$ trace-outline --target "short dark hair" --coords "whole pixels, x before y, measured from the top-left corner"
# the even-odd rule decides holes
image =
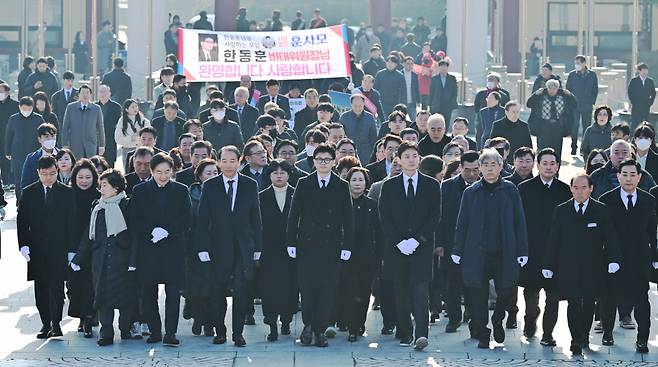
[[[596,121],[596,118],[601,110],[603,110],[607,111],[608,119],[607,123],[608,122],[610,122],[612,120],[613,116],[613,112],[611,108],[609,106],[605,105],[599,105],[594,111],[594,118]]]
[[[278,80],[274,79],[270,79],[266,81],[266,87],[272,86],[277,85],[275,86],[280,86],[280,84]]]
[[[239,159],[241,155],[239,149],[234,145],[227,145],[223,147],[219,150],[218,157],[220,160],[222,155],[225,152],[231,152],[235,154],[237,158],[238,159]]]
[[[330,95],[325,93],[318,96],[318,99],[319,103],[331,103],[332,101],[332,99]]]
[[[183,126],[183,131],[188,132],[189,132],[189,128],[192,126],[196,126],[200,128],[202,128],[202,123],[197,119],[191,119],[187,121],[186,121]]]
[[[84,84],[80,86],[78,92],[80,92],[84,89],[90,90],[88,91],[91,93],[93,93],[92,88],[88,85]]]
[[[75,76],[73,72],[66,70],[63,74],[63,80],[74,80],[75,78]]]
[[[19,101],[19,106],[25,105],[28,106],[34,106],[34,101],[32,97],[28,96],[23,96]]]
[[[166,89],[162,94],[163,97],[169,95],[176,97],[177,95],[176,91],[170,88],[168,89]]]
[[[335,111],[334,107],[331,103],[325,102],[323,102],[318,104],[317,111],[322,111],[332,113]]]
[[[408,113],[408,109],[405,103],[398,103],[393,107],[392,112],[402,112],[404,116],[405,121],[406,120],[406,116]],[[390,115],[389,113],[389,117],[390,119]]]
[[[371,179],[369,171],[365,168],[360,166],[356,166],[351,168],[350,169],[347,174],[346,179],[348,182],[352,179],[351,178],[355,173],[360,172],[364,175],[364,177],[366,184],[366,189],[369,189],[371,184]]]
[[[396,142],[399,144],[403,143],[402,142],[402,140],[399,136],[391,134],[386,134],[383,139],[383,143],[384,147],[390,142]]]
[[[267,114],[265,114],[274,118],[278,117],[282,119],[285,119],[285,111],[282,109],[278,107],[268,110]],[[266,116],[264,115],[263,115],[259,117],[259,119],[264,116]]]
[[[109,185],[116,189],[118,193],[123,192],[126,187],[126,181],[124,175],[117,169],[112,168],[103,172],[98,179],[100,183],[101,179],[107,181]]]
[[[51,155],[47,155],[49,156],[41,156],[38,161],[38,165],[37,168],[38,170],[47,169],[54,167],[56,168],[57,166],[57,161],[55,157]]]
[[[156,154],[151,158],[150,162],[150,166],[151,170],[154,170],[159,164],[163,163],[167,163],[170,167],[170,168],[174,168],[174,162],[172,158],[166,153],[165,152],[161,152]]]
[[[22,64],[23,68],[28,68],[30,64],[34,62],[34,58],[31,56],[26,56],[23,60]]]
[[[186,79],[186,76],[182,74],[175,74],[174,79],[173,77],[173,82],[176,83],[177,83],[181,80]]]
[[[140,146],[135,149],[133,156],[133,158],[139,157],[152,156],[154,155],[154,151],[152,148],[145,146]]]
[[[424,174],[433,178],[439,173],[443,170],[444,164],[443,160],[439,157],[435,155],[426,155],[421,159],[419,167],[419,171]]]
[[[179,110],[179,106],[177,102],[175,102],[171,101],[173,102],[168,102],[164,104],[164,109],[170,109]]]
[[[273,160],[269,162],[265,169],[265,173],[268,177],[272,172],[274,172],[278,169],[280,169],[288,173],[289,176],[291,176],[293,172],[293,168],[291,164],[287,161],[283,159],[273,159]]]
[[[510,148],[510,144],[508,140],[506,138],[502,137],[495,137],[488,140],[486,146],[488,148],[492,148],[496,145],[500,144],[504,144],[504,150],[508,151]]]
[[[534,152],[531,148],[523,146],[516,149],[516,150],[513,155],[513,159],[515,159],[523,157],[529,154],[534,162],[535,156]]]
[[[460,152],[460,154],[463,153],[463,149],[461,145],[460,145],[455,142],[451,142],[447,144],[443,147],[442,154],[443,155],[447,154],[450,149],[455,148],[459,148]]]
[[[628,124],[624,122],[620,122],[616,124],[611,128],[611,132],[618,132],[622,133],[622,135],[626,136],[630,135],[630,128]]]
[[[74,165],[71,172],[70,183],[71,187],[77,188],[76,175],[83,169],[87,169],[91,171],[92,177],[92,182],[98,182],[98,173],[94,164],[91,160],[86,158],[83,158],[78,161]]]
[[[398,147],[396,154],[399,157],[401,157],[403,153],[407,150],[411,149],[416,151],[418,154],[418,147],[416,143],[408,141],[403,141]]]
[[[89,158],[89,159],[97,170],[98,171],[99,166],[103,168],[101,172],[102,172],[110,168],[111,168],[109,164],[106,159],[102,156],[98,155],[95,155]]]
[[[507,102],[504,107],[505,111],[509,111],[510,108],[514,106],[520,106],[520,103],[518,101],[514,100],[511,100]]]
[[[414,134],[418,139],[420,136],[418,132],[418,131],[412,128],[404,128],[400,133],[399,135],[400,137],[401,138],[406,135],[410,134]]]
[[[652,145],[655,140],[655,131],[652,126],[645,122],[643,122],[636,128],[633,134],[633,139],[635,139],[641,137],[646,137],[651,139],[652,143]]]
[[[163,67],[160,71],[160,77],[164,76],[175,75],[175,71],[170,67]]]
[[[192,154],[196,149],[206,149],[208,155],[209,157],[212,153],[212,145],[210,142],[203,140],[199,140],[201,141],[196,141],[192,144],[191,149]]]
[[[277,154],[280,149],[285,146],[289,146],[293,147],[296,152],[299,146],[294,140],[291,140],[287,139],[277,140],[275,147],[274,146],[274,151],[275,155],[279,155]]]
[[[469,122],[467,118],[462,116],[457,116],[453,121],[453,125],[458,122],[463,122],[467,128],[469,126]]]
[[[305,141],[307,144],[310,140],[312,138],[315,143],[322,143],[326,142],[327,138],[327,136],[319,130],[317,129],[311,129],[306,133],[305,137]]]
[[[328,127],[329,130],[336,129],[344,129],[344,126],[341,124],[336,122],[332,122]]]
[[[205,158],[199,162],[196,168],[194,168],[194,174],[196,182],[201,182],[200,177],[204,170],[206,166],[213,165],[217,165],[217,163],[214,159],[210,158]]]
[[[463,153],[460,158],[460,162],[463,166],[464,163],[470,163],[477,162],[479,158],[479,153],[475,151],[471,150],[470,150]]]
[[[65,155],[69,155],[70,160],[71,158],[72,165],[74,165],[76,161],[76,158],[74,154],[70,149],[66,148],[63,148],[59,150],[55,156],[56,160],[62,159],[61,158]]]
[[[346,137],[341,139],[336,143],[336,150],[339,150],[342,145],[349,144],[353,146],[355,150],[355,152],[357,148],[355,142],[351,139]]]
[[[6,92],[9,92],[11,90],[10,86],[6,83],[2,82],[1,84],[0,82],[0,89],[2,89]]]
[[[404,112],[397,110],[393,110],[388,116],[388,120],[386,121],[394,121],[399,117],[404,122],[406,122],[406,115]]]
[[[345,156],[341,158],[340,158],[337,164],[336,165],[336,172],[340,174],[340,172],[344,170],[348,170],[354,167],[358,167],[361,166],[360,160],[355,156]]]
[[[212,99],[210,103],[210,109],[224,109],[226,108],[226,104],[223,100],[219,99]]]
[[[637,65],[637,70],[640,71],[644,69],[648,69],[648,65],[646,63],[642,62]]]
[[[560,157],[558,155],[556,151],[552,148],[545,148],[540,150],[537,154],[536,160],[539,163],[543,157],[543,156],[548,155],[552,155],[555,159],[558,165],[562,164],[561,163]]]
[[[181,141],[186,138],[190,138],[194,140],[195,140],[195,136],[190,133],[186,133],[188,132],[181,134],[178,139],[179,146],[181,142]]]
[[[57,127],[50,123],[43,123],[38,126],[37,131],[37,137],[39,137],[47,134],[56,135],[57,133]]]
[[[315,149],[313,153],[313,158],[314,158],[320,153],[327,153],[331,155],[333,160],[336,157],[335,152],[336,154],[335,147],[331,144],[330,144],[323,142],[318,145]]]
[[[268,126],[274,126],[276,125],[276,121],[274,117],[269,114],[265,114],[260,116],[259,116],[257,120],[256,121],[256,126],[259,128],[264,128]]]
[[[156,139],[158,137],[158,133],[156,129],[154,127],[150,126],[145,126],[139,130],[138,135],[140,138],[143,134],[148,133],[152,134]]]
[[[113,66],[116,68],[123,68],[124,64],[123,58],[117,57],[113,59]]]
[[[400,62],[399,58],[395,55],[391,55],[387,57],[386,61],[390,61],[396,63],[394,64],[399,64]]]
[[[632,166],[636,168],[636,172],[640,174],[642,173],[642,169],[640,163],[634,159],[626,159],[620,163],[619,167],[618,172],[621,173],[623,167],[628,166]]]
[[[212,92],[208,95],[210,100],[218,99],[223,100],[225,99],[225,96],[223,92],[216,87],[214,88]]]
[[[572,177],[570,181],[570,185],[573,185],[574,180],[581,177],[586,177],[588,182],[588,186],[591,187],[593,186],[593,181],[591,177],[591,176],[584,172],[579,172]]]

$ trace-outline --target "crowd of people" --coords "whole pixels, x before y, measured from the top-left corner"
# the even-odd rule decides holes
[[[449,320],[444,331],[452,334],[465,323],[480,348],[490,348],[491,333],[497,343],[505,342],[505,329],[517,329],[518,287],[522,287],[525,306],[523,333],[530,340],[537,334],[540,290],[546,293],[540,345],[556,346],[552,333],[558,318],[558,302],[566,299],[572,353],[579,354],[588,347],[593,320],[604,345],[614,345],[613,330],[618,312],[621,328],[637,328],[636,351],[647,354],[650,320],[648,289],[658,264],[656,206],[658,159],[654,127],[646,121],[656,94],[646,64],[638,64],[638,76],[629,83],[629,97],[633,108],[632,123],[611,124],[614,115],[608,106],[594,106],[598,92],[596,75],[579,55],[564,87],[549,63],[543,65],[526,106],[532,110],[528,123],[520,119],[521,102],[512,100],[495,72],[487,75],[487,86],[475,95],[476,121],[453,115],[457,109],[457,84],[444,51],[426,42],[413,48],[415,35],[391,51],[368,29],[356,41],[357,51],[351,55],[353,79],[255,82],[247,75],[225,85],[207,84],[205,105],[192,101],[184,75],[176,74],[175,55],[160,72],[160,84],[154,88],[153,112],[148,119],[133,96],[120,59],[114,59],[114,71],[104,77],[95,102],[89,85],[74,86],[73,73],[63,73],[63,87],[44,58],[19,86],[19,100],[12,99],[8,83],[0,83],[0,120],[5,179],[14,185],[18,204],[17,229],[19,249],[28,264],[27,280],[34,281],[35,300],[43,326],[36,338],[60,338],[66,287],[69,316],[80,319],[78,331],[86,338],[94,337],[93,325],[100,323],[97,345],[111,345],[114,340],[114,310],[118,308],[120,337],[177,347],[181,295],[185,300],[182,317],[193,320],[192,334],[211,336],[213,345],[227,343],[227,297],[232,297],[231,338],[235,346],[245,346],[244,326],[255,324],[255,303],[262,303],[263,322],[270,327],[268,342],[290,334],[292,317],[301,310],[303,325],[299,343],[324,347],[340,330],[354,343],[365,333],[369,306],[382,313],[381,335],[393,335],[401,345],[421,350],[429,345],[428,330],[444,310]],[[584,128],[580,144],[586,167],[566,184],[559,179],[563,136],[573,136],[572,154],[576,154],[581,123]],[[351,92],[349,109],[340,112],[326,92],[335,89]],[[306,107],[292,116],[288,98],[304,97]],[[158,307],[159,285],[164,285],[164,330]]]

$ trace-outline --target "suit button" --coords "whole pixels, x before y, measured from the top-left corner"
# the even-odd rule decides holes
[[[325,224],[326,228],[330,228],[331,227],[330,224],[326,224],[326,226]]]

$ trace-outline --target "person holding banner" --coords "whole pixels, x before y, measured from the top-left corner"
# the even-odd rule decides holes
[[[277,104],[280,108],[284,110],[286,114],[284,118],[289,119],[291,118],[290,109],[288,98],[279,93],[280,89],[280,84],[278,80],[274,79],[269,79],[266,83],[267,94],[259,98],[258,103],[258,109],[260,114],[264,114],[264,107],[267,102],[273,102]]]

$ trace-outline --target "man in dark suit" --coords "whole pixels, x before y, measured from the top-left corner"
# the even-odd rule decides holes
[[[237,87],[234,93],[235,103],[228,106],[231,109],[237,111],[237,120],[233,120],[239,124],[242,132],[242,134],[245,142],[253,136],[256,129],[256,121],[260,115],[259,110],[248,103],[249,95],[249,90],[245,87]],[[230,115],[228,119],[231,119]]]
[[[114,139],[114,134],[116,125],[119,119],[122,115],[122,106],[118,103],[110,99],[111,93],[110,87],[106,85],[100,85],[98,91],[98,95],[99,99],[96,103],[101,109],[103,116],[103,124],[105,132],[106,149],[103,156],[108,162],[111,168],[114,166],[117,156],[117,145]]]
[[[335,148],[331,145],[323,143],[316,147],[313,154],[316,169],[314,173],[299,180],[292,201],[287,227],[287,240],[289,257],[298,259],[297,263],[302,301],[302,314],[304,325],[300,338],[302,345],[310,345],[314,334],[316,347],[328,347],[325,332],[331,321],[334,301],[339,281],[341,262],[350,260],[354,236],[352,203],[348,184],[331,171],[335,164]]]
[[[125,100],[132,97],[132,85],[131,76],[124,71],[124,60],[118,57],[113,60],[113,70],[104,75],[102,79],[102,84],[108,85],[111,89],[111,96],[113,100],[122,105]]]
[[[261,115],[264,114],[264,107],[267,102],[273,102],[277,104],[279,108],[283,109],[285,113],[285,118],[286,120],[290,119],[291,115],[290,109],[289,102],[288,98],[283,95],[279,94],[280,84],[278,80],[274,79],[269,79],[266,83],[267,94],[260,97],[258,101],[257,107]]]
[[[538,176],[522,182],[518,186],[523,205],[528,235],[528,250],[529,258],[528,265],[521,270],[519,285],[524,287],[525,309],[525,318],[524,337],[531,338],[536,334],[536,322],[539,315],[539,291],[544,288],[546,296],[544,313],[542,323],[543,335],[540,342],[542,346],[555,346],[557,342],[553,339],[552,332],[557,322],[559,297],[552,281],[542,278],[542,259],[548,245],[547,240],[550,229],[550,223],[546,218],[557,206],[570,198],[569,186],[556,178],[560,167],[560,159],[552,148],[546,148],[537,153],[537,167],[539,172]]]
[[[151,124],[158,132],[159,138],[156,144],[157,148],[167,151],[176,146],[179,136],[183,134],[183,127],[185,121],[177,116],[177,112],[179,108],[178,104],[175,102],[170,102],[164,106],[164,115],[153,120]]]
[[[595,306],[594,302],[601,287],[607,287],[605,275],[619,271],[620,254],[618,238],[607,206],[592,198],[593,182],[585,173],[579,173],[571,179],[570,187],[573,198],[557,206],[553,212],[549,235],[543,259],[542,274],[544,278],[549,279],[555,277],[557,290],[560,298],[568,301],[567,315],[569,328],[572,339],[570,349],[574,355],[582,355],[582,349],[589,346],[589,337]]]
[[[413,70],[414,64],[414,60],[412,56],[406,56],[404,60],[403,68],[402,73],[405,79],[406,89],[406,94],[403,98],[408,111],[408,116],[416,116],[416,108],[418,103],[420,103],[419,87],[418,80],[418,76]]]
[[[525,147],[519,147],[514,153],[514,166],[514,170],[512,174],[503,178],[513,183],[518,187],[520,183],[526,180],[533,178],[533,168],[535,157],[535,155],[531,148]]]
[[[432,77],[430,85],[430,113],[440,113],[448,122],[451,118],[452,111],[457,107],[457,96],[458,90],[456,77],[448,73],[449,62],[444,59],[438,62],[439,69],[439,73]]]
[[[184,272],[185,244],[191,220],[191,206],[189,192],[186,186],[172,180],[173,160],[166,153],[157,153],[150,161],[152,179],[134,187],[130,202],[131,222],[135,224],[134,239],[138,242],[139,252],[138,262],[142,292],[143,311],[151,333],[146,343],[158,343],[162,341],[165,346],[179,346],[179,341],[176,337],[180,308],[180,293],[184,283],[185,276]],[[163,339],[161,318],[158,309],[158,284],[164,284],[166,293],[165,306],[165,333]]]
[[[656,94],[654,82],[652,78],[648,77],[649,69],[647,63],[641,63],[637,65],[638,76],[632,78],[628,86],[627,94],[631,103],[631,129],[633,130],[643,121],[648,121],[650,109],[655,100]]]
[[[385,159],[370,164],[366,166],[369,171],[372,182],[377,182],[383,180],[390,175],[392,161],[396,154],[398,147],[403,141],[397,135],[387,134],[384,138]]]
[[[224,344],[226,340],[226,327],[224,323],[227,305],[226,300],[229,288],[233,289],[232,325],[233,329],[232,339],[236,346],[241,347],[246,345],[243,334],[247,296],[246,282],[253,278],[254,262],[260,258],[262,227],[257,185],[255,181],[238,173],[240,152],[235,146],[224,146],[219,153],[219,164],[222,174],[205,182],[201,198],[196,233],[198,257],[201,262],[210,263],[212,282],[212,305],[216,335],[213,340],[213,344]]]
[[[57,117],[58,121],[63,121],[64,117],[64,113],[68,104],[77,100],[78,94],[78,89],[74,88],[73,84],[75,77],[73,73],[69,71],[65,71],[63,75],[63,88],[56,92],[51,96],[51,105],[52,111]]]
[[[600,201],[607,205],[613,222],[616,227],[619,241],[623,241],[624,245],[620,247],[621,255],[620,271],[608,278],[608,286],[604,290],[602,297],[603,308],[602,323],[604,333],[602,343],[607,346],[615,344],[612,334],[614,326],[617,308],[619,308],[621,317],[633,310],[638,329],[636,345],[637,353],[648,353],[648,342],[650,323],[650,306],[648,298],[649,283],[651,274],[658,265],[658,252],[656,246],[656,234],[657,223],[655,209],[655,198],[647,192],[637,188],[641,174],[640,164],[634,160],[630,159],[621,163],[617,175],[620,186],[601,196]]]
[[[146,126],[138,131],[139,137],[139,147],[148,147],[153,151],[153,155],[161,152],[168,153],[157,147],[156,146],[158,134],[157,130],[151,126]],[[135,171],[133,157],[137,150],[132,150],[126,154],[125,160],[127,167],[125,168],[125,172],[130,173]],[[128,189],[126,193],[129,193]]]
[[[441,205],[440,184],[435,179],[419,173],[420,156],[416,144],[411,142],[402,142],[397,149],[397,156],[403,173],[384,181],[378,205],[381,224],[385,236],[384,257],[384,277],[393,280],[396,300],[397,326],[401,346],[409,346],[413,344],[416,350],[423,350],[428,344],[429,321],[428,312],[429,283],[432,278],[432,263],[436,230],[439,223]],[[414,314],[415,330],[412,325],[410,314]]]
[[[295,121],[293,129],[299,138],[303,137],[303,132],[307,126],[318,120],[317,109],[319,102],[319,95],[317,90],[313,88],[310,88],[304,91],[304,95],[306,106],[295,114]]]
[[[198,62],[214,62],[219,61],[218,52],[217,34],[199,34],[199,41],[200,45],[198,55]]]
[[[267,158],[267,152],[264,147],[259,141],[251,140],[243,147],[242,161],[247,163],[240,172],[241,174],[251,178],[257,182],[259,192],[266,188],[265,184],[268,180],[265,179],[264,171],[268,163]]]
[[[437,255],[441,257],[441,267],[446,269],[446,283],[445,300],[449,321],[444,330],[448,333],[454,333],[461,324],[462,320],[461,300],[462,290],[461,268],[451,260],[448,255],[452,253],[452,249],[454,245],[454,236],[456,223],[462,196],[465,189],[479,179],[478,153],[474,151],[465,151],[460,158],[461,173],[457,176],[442,182],[441,187],[441,217],[437,234]]]
[[[195,179],[195,172],[196,168],[201,160],[211,157],[212,151],[212,146],[209,142],[201,140],[193,143],[191,149],[191,166],[176,173],[176,181],[184,184],[189,187],[194,183]]]
[[[144,146],[140,146],[133,151],[132,162],[133,171],[125,176],[126,182],[126,193],[129,197],[132,193],[134,187],[143,182],[145,182],[151,179],[150,161],[154,154],[154,152],[152,148]]]
[[[27,281],[34,280],[35,299],[42,325],[42,327],[36,338],[41,339],[64,336],[60,327],[64,300],[64,282],[66,278],[68,264],[75,255],[79,239],[75,238],[77,218],[72,188],[59,183],[55,156],[49,155],[40,158],[37,167],[40,180],[26,187],[18,204],[17,227],[19,250],[28,263]]]

